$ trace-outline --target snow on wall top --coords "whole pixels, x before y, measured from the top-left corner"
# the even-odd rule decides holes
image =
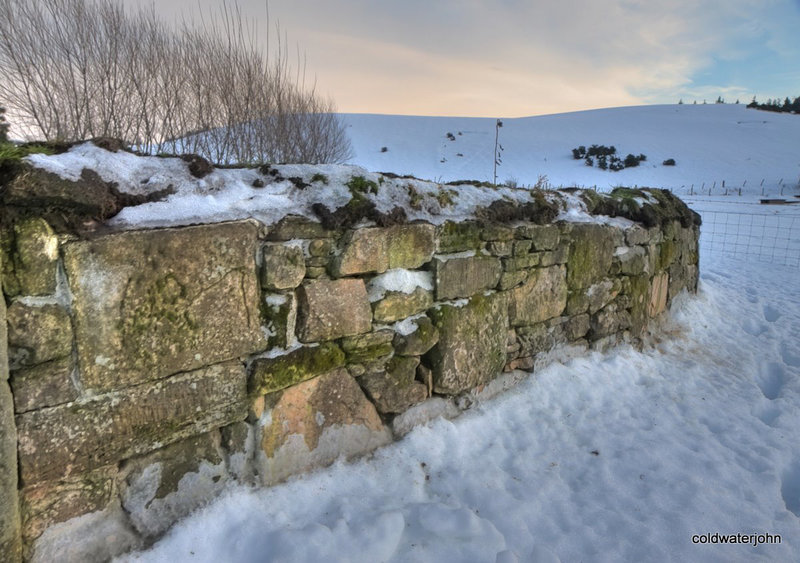
[[[33,166],[72,181],[78,181],[84,168],[95,170],[105,182],[114,182],[120,192],[143,195],[171,188],[172,193],[161,200],[123,208],[121,212],[107,221],[108,226],[121,229],[152,228],[253,218],[267,225],[275,223],[287,215],[299,215],[318,221],[311,205],[320,203],[333,210],[347,204],[353,196],[348,184],[355,176],[374,183],[363,195],[374,202],[378,211],[386,213],[398,206],[404,209],[409,221],[422,220],[436,225],[448,220],[459,221],[474,218],[476,210],[498,200],[526,203],[533,200],[529,190],[461,184],[454,186],[408,178],[401,178],[375,173],[354,165],[275,165],[268,168],[215,168],[206,176],[198,178],[190,174],[187,163],[178,157],[139,156],[125,151],[111,152],[86,141],[59,155],[33,154],[26,159]],[[548,192],[546,196],[550,201],[560,201],[561,211],[557,219],[575,222],[604,222],[627,228],[633,223],[627,219],[592,216],[588,214],[582,200],[573,194]]]

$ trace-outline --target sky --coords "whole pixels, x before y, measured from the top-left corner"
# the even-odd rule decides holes
[[[719,95],[727,102],[800,96],[800,0],[608,0],[601,2],[590,0],[527,1],[521,0],[405,0],[401,2],[370,0],[237,0],[245,17],[256,19],[260,37],[266,47],[269,34],[274,47],[277,23],[286,45],[303,57],[308,82],[316,81],[318,91],[334,99],[339,112],[486,117],[519,117],[607,107],[666,103],[715,101]],[[167,20],[196,17],[199,12],[214,13],[224,0],[159,0],[157,9]],[[153,0],[121,0],[128,6],[150,5]]]

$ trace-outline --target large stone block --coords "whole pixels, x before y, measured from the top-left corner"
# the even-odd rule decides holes
[[[122,506],[129,515],[136,530],[145,537],[154,537],[163,533],[175,522],[211,500],[222,491],[228,479],[223,453],[220,446],[218,432],[212,432],[180,441],[142,457],[131,460],[121,469],[125,474],[121,491]]]
[[[31,306],[16,300],[7,310],[9,358],[11,369],[39,364],[70,355],[72,351],[72,330],[69,316],[66,310],[58,305]]]
[[[399,225],[386,228],[365,228],[352,231],[344,238],[342,250],[334,266],[334,271],[337,276],[343,276],[367,273],[381,273],[394,268],[415,269],[428,262],[433,255],[435,244],[435,227],[428,224],[412,224],[408,225]]]
[[[153,450],[167,444],[246,418],[246,375],[241,362],[233,361],[182,374],[122,391],[116,391],[48,409],[25,413],[17,417],[20,475],[24,485],[66,477]]]
[[[276,244],[267,244],[262,251],[263,263],[261,273],[262,286],[267,289],[274,290],[291,289],[299,286],[305,275],[305,257],[302,247]]]
[[[38,218],[33,218],[17,223],[14,227],[15,235],[14,272],[19,292],[24,295],[46,295],[56,293],[56,274],[58,255],[58,240],[52,229],[44,219]]]
[[[29,544],[40,536],[47,528],[87,514],[104,510],[116,499],[116,482],[117,468],[114,464],[101,467],[69,478],[39,483],[24,488],[21,492],[21,502],[24,539]]]
[[[392,291],[385,294],[383,298],[373,303],[373,317],[376,323],[391,323],[417,314],[425,311],[433,305],[433,296],[432,292],[418,286],[414,291],[409,294],[408,293]]]
[[[533,249],[538,250],[555,250],[558,246],[560,239],[560,232],[557,225],[521,225],[515,229],[515,237],[521,239],[531,240]]]
[[[285,479],[291,475],[319,466],[331,463],[341,455],[352,456],[368,452],[391,441],[391,433],[382,423],[374,407],[366,398],[355,380],[342,368],[284,390],[270,411],[262,417],[258,440],[261,449],[257,453],[258,472],[263,484],[270,485]]]
[[[344,365],[345,361],[345,353],[335,344],[327,342],[317,346],[303,347],[283,355],[272,358],[260,358],[253,361],[252,372],[249,384],[249,391],[251,395],[261,395],[283,389],[328,372]]]
[[[570,289],[585,288],[607,276],[611,266],[617,239],[620,235],[611,231],[610,227],[600,224],[586,223],[572,225],[570,250],[567,266],[567,281]]]
[[[116,389],[254,353],[267,347],[266,337],[262,331],[255,263],[257,226],[247,221],[174,229],[118,233],[93,240],[68,244],[65,248],[65,265],[73,298],[78,356],[83,386],[97,391]]]
[[[12,395],[8,383],[8,364],[6,322],[6,308],[1,283],[0,286],[0,553],[6,554],[9,562],[16,562],[21,556],[20,522],[17,492],[17,435],[13,413],[14,411]],[[2,270],[2,256],[0,256],[0,273]]]
[[[498,375],[505,364],[508,320],[508,297],[504,292],[487,296],[481,295],[475,296],[465,305],[444,305],[428,313],[439,332],[439,341],[427,355],[432,365],[435,392],[445,394],[455,394],[485,383]]]
[[[18,511],[17,480],[17,436],[13,413],[13,402],[11,392],[6,379],[0,377],[0,552],[10,562],[18,561],[21,556],[20,516]],[[2,348],[4,343],[0,341],[0,361],[2,361]],[[2,297],[0,292],[0,302]]]
[[[437,300],[444,300],[468,297],[496,286],[500,280],[503,269],[499,258],[491,256],[471,256],[442,259],[436,257],[433,261]]]
[[[461,222],[446,221],[436,228],[437,240],[437,246],[436,251],[439,253],[454,253],[471,250],[478,250],[482,245],[482,228],[478,223],[465,221]]]
[[[512,326],[532,325],[560,315],[566,307],[568,291],[566,281],[566,268],[562,266],[550,266],[552,267],[533,270],[524,284],[511,291],[511,298],[509,304],[509,318]]]
[[[649,297],[648,316],[652,318],[657,316],[665,311],[667,302],[669,285],[669,275],[666,271],[657,275],[652,278]]]
[[[11,380],[14,397],[15,412],[20,413],[40,408],[54,406],[76,400],[78,396],[78,392],[72,382],[71,377],[73,367],[71,358],[67,357],[16,371]]]
[[[303,342],[319,342],[368,332],[371,328],[372,312],[363,279],[341,279],[339,280],[317,280],[306,283],[299,288],[298,293],[299,308],[298,313],[298,337]]]

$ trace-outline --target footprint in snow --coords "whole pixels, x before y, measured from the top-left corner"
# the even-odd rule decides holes
[[[773,323],[777,321],[781,316],[780,311],[776,308],[769,304],[765,304],[763,308],[764,317],[768,322]]]
[[[758,294],[757,290],[751,287],[747,287],[746,289],[747,297],[748,301],[752,303],[757,303],[758,301]]]
[[[785,341],[781,345],[781,353],[783,361],[787,366],[794,367],[800,367],[800,352],[795,348],[788,345]]]
[[[777,408],[774,405],[770,404],[764,407],[759,407],[754,414],[761,422],[770,427],[774,427],[777,420],[781,414],[781,410]]]
[[[800,461],[796,460],[784,473],[782,477],[782,481],[781,492],[786,508],[800,518]]]
[[[768,399],[773,400],[777,398],[786,382],[786,378],[784,366],[777,362],[768,362],[756,382],[763,394]]]

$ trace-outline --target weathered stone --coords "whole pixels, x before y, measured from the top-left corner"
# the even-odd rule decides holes
[[[569,341],[574,341],[582,338],[587,334],[590,329],[590,316],[587,314],[581,314],[570,318],[570,319],[565,325],[566,334]]]
[[[70,355],[72,351],[72,330],[68,313],[65,309],[57,305],[30,306],[17,301],[9,306],[7,310],[9,361],[12,369],[24,366],[31,366]]]
[[[498,289],[505,290],[513,288],[521,284],[527,280],[531,270],[522,269],[524,270],[518,270],[503,272],[501,275],[498,285]]]
[[[365,228],[352,231],[344,238],[342,251],[334,266],[334,275],[341,276],[368,273],[381,273],[396,268],[415,269],[428,262],[433,255],[435,244],[434,238],[435,228],[428,224],[411,224],[407,225],[398,225],[386,228]]]
[[[384,323],[391,323],[417,314],[425,311],[433,305],[433,296],[432,292],[419,287],[417,287],[410,295],[402,292],[387,292],[381,300],[372,303],[373,311],[373,318],[375,322]]]
[[[68,244],[65,248],[65,266],[73,296],[77,349],[82,382],[85,387],[95,390],[117,389],[257,352],[264,349],[267,343],[261,328],[258,285],[253,260],[256,249],[257,225],[244,221],[174,229],[118,233],[93,240]]]
[[[15,372],[11,380],[11,385],[13,390],[15,411],[21,413],[40,408],[54,406],[76,400],[79,395],[71,380],[73,366],[71,357],[66,357],[29,368],[21,369]]]
[[[669,281],[669,276],[667,271],[657,275],[652,278],[649,298],[648,313],[649,318],[655,317],[665,311],[667,302]]]
[[[658,255],[658,263],[657,268],[659,271],[668,269],[670,265],[674,262],[677,257],[679,249],[678,245],[672,240],[666,240],[658,245],[659,252]]]
[[[521,239],[527,239],[532,241],[534,250],[554,250],[558,246],[560,239],[560,233],[557,225],[523,225],[516,228],[515,233],[515,237]]]
[[[490,256],[472,256],[445,259],[435,258],[433,263],[437,300],[443,300],[469,297],[475,294],[496,287],[502,273],[501,261],[497,258]]]
[[[19,292],[24,295],[44,295],[56,293],[56,274],[58,255],[58,240],[52,229],[44,219],[38,218],[32,218],[14,225],[16,248],[14,256],[14,271],[19,287]]]
[[[616,252],[615,258],[619,263],[620,273],[627,275],[639,275],[645,273],[648,263],[645,249],[639,245],[634,247],[619,247]]]
[[[21,536],[20,517],[18,508],[17,477],[17,435],[14,421],[12,396],[6,378],[0,378],[0,552],[10,563],[21,560]],[[3,360],[3,353],[4,341],[0,341],[0,361]],[[1,291],[0,301],[3,301]]]
[[[436,228],[437,241],[436,252],[441,254],[454,253],[471,250],[477,250],[481,248],[482,244],[480,226],[474,222],[457,222],[447,221]]]
[[[617,297],[623,287],[617,279],[605,279],[592,285],[584,291],[587,300],[589,313],[593,314],[603,308]]]
[[[321,256],[316,257],[312,256],[305,259],[305,268],[313,268],[317,267],[322,268],[326,268],[328,265],[330,260],[329,257]]]
[[[262,251],[263,263],[261,271],[261,281],[264,288],[271,290],[293,289],[301,283],[305,275],[305,259],[302,247],[276,244],[267,244]]]
[[[20,474],[24,485],[70,476],[123,459],[146,453],[166,444],[244,419],[247,413],[246,374],[240,362],[234,361],[186,373],[118,392],[112,392],[48,409],[34,411],[17,416]]]
[[[531,272],[525,284],[511,291],[511,295],[509,311],[509,319],[512,326],[531,325],[560,315],[565,309],[567,302],[566,268],[562,266],[553,266],[549,268],[536,269]]]
[[[5,300],[3,293],[3,286],[0,282],[0,382],[4,382],[8,380],[9,376],[9,363],[7,343],[8,342],[7,325],[7,312]],[[2,271],[3,265],[3,256],[0,252],[0,271]]]
[[[263,485],[270,485],[311,468],[331,463],[341,455],[348,457],[368,452],[391,441],[391,433],[383,425],[373,405],[368,401],[357,383],[344,369],[339,369],[284,390],[266,418],[264,426],[259,429],[257,459],[258,473]]]
[[[651,235],[648,230],[638,225],[634,225],[625,231],[625,239],[628,246],[641,245],[646,245],[650,243]]]
[[[461,412],[452,399],[440,397],[433,397],[421,403],[413,406],[404,412],[394,417],[392,421],[392,429],[395,435],[402,438],[417,426],[427,423],[437,418],[451,419],[459,415]]]
[[[252,460],[254,452],[253,426],[245,422],[238,422],[221,428],[221,444],[225,451],[228,459],[228,470],[231,476],[241,483],[253,483],[254,471],[252,465]],[[263,395],[260,399],[264,401]]]
[[[335,236],[335,231],[326,230],[319,222],[313,221],[305,217],[294,215],[288,215],[272,226],[266,238],[270,241],[288,241],[296,239],[306,239],[331,238]]]
[[[311,279],[316,279],[325,276],[328,270],[324,267],[310,267],[306,266],[306,278]]]
[[[534,243],[530,240],[518,240],[513,243],[513,253],[514,257],[524,255],[530,253]]]
[[[510,256],[513,251],[513,243],[510,241],[495,241],[487,244],[487,250],[490,254],[494,256],[503,257]]]
[[[333,252],[333,243],[331,239],[312,239],[308,245],[308,252],[313,257],[322,257],[326,258]]]
[[[631,332],[637,337],[641,335],[646,325],[648,316],[650,281],[648,276],[646,274],[632,277],[627,280],[625,291],[628,295],[630,299],[631,327]]]
[[[376,331],[353,337],[347,337],[342,339],[341,344],[347,358],[348,363],[367,363],[391,355],[393,351],[392,342],[394,332],[388,329]]]
[[[303,284],[298,291],[299,310],[298,315],[298,337],[303,342],[315,342],[329,340],[368,332],[371,328],[372,312],[363,279],[341,279],[339,280],[317,280]]]
[[[144,547],[143,542],[129,526],[127,516],[116,502],[104,510],[90,513],[49,527],[33,544],[33,553],[30,557],[31,563],[49,563],[56,561],[63,563],[100,563],[108,561],[131,550]]]
[[[541,253],[535,253],[509,258],[504,258],[502,261],[504,271],[511,272],[538,266],[541,260]]]
[[[287,294],[269,294],[264,297],[264,325],[265,331],[268,336],[268,348],[288,348],[296,342],[295,332],[297,313],[297,302],[294,293]]]
[[[482,241],[510,241],[514,239],[514,229],[502,225],[492,224],[485,224],[479,233]]]
[[[565,243],[558,246],[555,250],[542,252],[540,256],[540,266],[547,267],[558,264],[566,264],[569,256],[569,245]]]
[[[223,455],[219,442],[219,432],[203,434],[179,441],[144,456],[127,461],[121,470],[125,476],[121,484],[121,502],[136,530],[145,537],[152,538],[165,532],[173,523],[211,500],[222,491],[228,479]]]
[[[426,385],[415,380],[416,370],[420,362],[418,357],[395,356],[388,362],[385,372],[366,374],[359,379],[360,384],[379,412],[386,414],[403,412],[413,405],[425,400],[429,394]]]
[[[334,343],[327,342],[317,346],[302,347],[283,355],[272,358],[260,358],[253,361],[252,372],[247,389],[251,395],[261,395],[282,389],[328,372],[344,365],[345,361],[345,353]]]
[[[17,433],[13,414],[14,410],[12,394],[8,382],[9,373],[8,366],[6,306],[0,282],[0,553],[4,554],[10,563],[15,563],[21,559],[22,550],[17,481],[18,470],[17,463]],[[0,252],[0,272],[3,272],[2,254]]]
[[[394,334],[394,349],[397,354],[407,356],[418,356],[426,353],[439,341],[439,332],[428,317],[420,317],[412,322],[418,327],[415,331],[408,335]]]
[[[613,256],[616,246],[614,233],[610,232],[608,227],[600,224],[585,223],[573,225],[570,235],[572,240],[567,268],[567,281],[570,289],[586,288],[606,276],[611,266]]]
[[[26,487],[21,492],[21,508],[25,541],[29,543],[37,538],[50,526],[90,513],[103,510],[114,500],[116,493],[115,480],[117,472],[116,464],[100,467],[82,474],[59,480],[45,482]]]
[[[429,313],[440,335],[439,343],[427,354],[433,371],[434,389],[437,393],[448,394],[455,394],[486,382],[490,380],[500,373],[505,362],[505,351],[508,321],[508,298],[506,294],[494,294],[487,296],[479,295],[472,297],[466,306],[443,305]]]
[[[520,358],[517,358],[508,362],[504,367],[503,371],[508,372],[518,370],[528,371],[533,369],[535,364],[535,359],[532,357],[524,357]]]
[[[95,171],[84,168],[79,179],[74,181],[63,178],[57,174],[25,164],[22,170],[9,182],[4,187],[3,203],[7,206],[22,209],[34,209],[48,218],[53,226],[57,226],[54,221],[60,221],[72,228],[87,220],[102,220],[118,213],[122,206],[110,187]]]
[[[606,307],[595,314],[591,316],[590,324],[591,330],[591,338],[594,340],[613,334],[619,331],[629,328],[631,324],[630,314],[625,310],[619,309],[615,304],[611,304]]]

